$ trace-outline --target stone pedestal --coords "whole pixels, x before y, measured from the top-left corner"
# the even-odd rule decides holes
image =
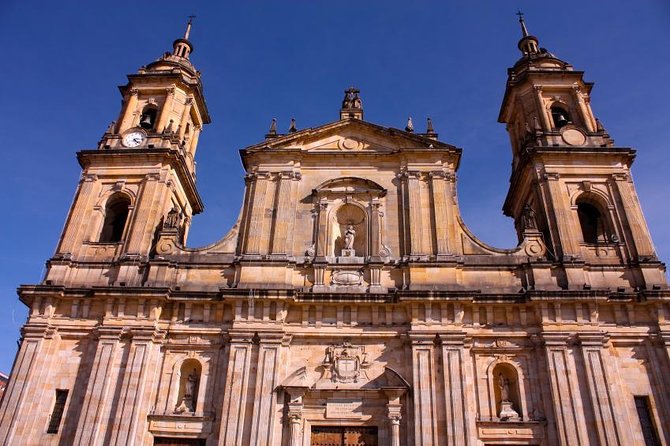
[[[501,410],[499,416],[500,420],[505,421],[519,421],[520,419],[518,413],[514,410],[510,401],[501,401]]]
[[[354,249],[342,249],[341,257],[354,257],[356,256],[355,251]]]

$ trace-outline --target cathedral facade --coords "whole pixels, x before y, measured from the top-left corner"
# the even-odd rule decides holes
[[[591,88],[581,72],[542,48],[521,21],[520,58],[510,70],[498,121],[507,125],[513,156],[510,188],[502,210],[515,221],[519,246],[505,251],[483,244],[467,229],[459,214],[455,180],[462,149],[439,140],[429,121],[425,134],[416,132],[411,120],[404,130],[379,126],[364,120],[362,94],[353,88],[346,90],[337,120],[319,127],[279,134],[273,124],[264,140],[241,151],[246,187],[239,219],[222,240],[199,249],[185,246],[192,217],[204,209],[195,182],[195,155],[201,130],[210,121],[199,74],[191,63],[190,27],[170,52],[127,77],[119,119],[109,127],[96,148],[77,153],[83,173],[59,243],[42,283],[19,287],[20,300],[30,309],[13,369],[0,409],[0,443],[8,445],[146,445],[297,446],[670,445],[670,298],[664,266],[656,256],[629,170],[636,151],[616,146],[590,107]]]

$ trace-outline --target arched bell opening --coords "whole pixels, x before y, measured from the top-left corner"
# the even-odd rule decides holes
[[[184,361],[180,369],[179,384],[179,391],[177,401],[175,408],[175,413],[195,413],[197,407],[199,388],[202,372],[202,367],[199,361],[191,358]]]
[[[156,122],[158,113],[158,109],[154,104],[150,104],[145,106],[142,112],[139,124],[142,129],[149,130],[154,130]]]
[[[104,243],[116,243],[122,240],[127,222],[131,202],[129,197],[122,193],[117,193],[109,197],[105,209],[105,215],[103,224],[99,238],[99,242]]]
[[[367,244],[368,236],[368,217],[366,212],[359,206],[347,203],[337,208],[333,215],[331,225],[332,255],[339,257],[364,257],[368,255],[368,248]]]
[[[551,114],[554,126],[554,128],[559,129],[567,125],[572,123],[571,117],[565,106],[561,104],[555,104],[551,106]]]
[[[606,212],[603,212],[603,207],[599,200],[591,194],[583,194],[576,200],[577,214],[582,234],[583,242],[587,244],[602,244],[609,243],[612,238],[611,226]]]

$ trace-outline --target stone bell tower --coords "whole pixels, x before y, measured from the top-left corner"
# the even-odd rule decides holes
[[[83,170],[82,177],[54,257],[49,263],[47,282],[55,284],[70,284],[89,274],[77,273],[84,268],[99,268],[100,262],[114,262],[114,266],[99,274],[101,284],[110,285],[118,284],[131,285],[140,281],[139,264],[148,258],[153,249],[157,231],[167,228],[176,232],[181,242],[185,242],[192,217],[204,209],[195,185],[195,152],[203,125],[210,122],[199,73],[189,59],[194,47],[189,39],[192,24],[189,20],[184,37],[174,41],[173,50],[128,76],[128,84],[119,87],[123,100],[118,120],[110,125],[100,141],[97,150],[82,150],[76,155]]]
[[[625,147],[617,147],[591,109],[590,98],[593,83],[584,81],[583,73],[539,46],[538,38],[529,33],[521,13],[520,16],[522,36],[517,46],[523,55],[508,72],[507,84],[498,122],[506,123],[513,152],[513,167],[508,194],[503,209],[505,213],[515,219],[517,231],[522,234],[528,214],[533,215],[550,251],[550,257],[562,264],[560,285],[570,289],[597,287],[610,274],[621,282],[620,290],[649,289],[664,286],[663,266],[657,259],[632,180],[630,170],[636,151]],[[600,280],[593,273],[597,269]]]

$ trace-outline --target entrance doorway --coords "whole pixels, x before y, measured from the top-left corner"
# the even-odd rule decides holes
[[[311,446],[378,446],[378,434],[377,427],[353,427],[331,426],[313,426],[311,430]]]

